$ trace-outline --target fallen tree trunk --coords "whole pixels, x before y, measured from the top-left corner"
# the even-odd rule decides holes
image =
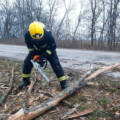
[[[12,115],[7,119],[10,120],[31,120],[36,117],[42,114],[50,109],[55,106],[59,104],[58,103],[64,99],[68,96],[72,94],[78,89],[80,88],[81,81],[82,81],[93,72],[91,71],[87,73],[81,78],[72,85],[72,87],[68,87],[68,88],[61,92],[56,96],[50,99],[45,103],[43,103],[34,107],[30,107],[29,109],[25,109],[21,108],[18,112]]]
[[[66,97],[71,95],[72,94],[82,86],[84,86],[86,84],[87,80],[93,79],[94,78],[100,74],[108,70],[110,70],[116,67],[120,66],[120,64],[115,64],[117,65],[105,67],[101,69],[101,68],[95,72],[96,73],[90,74],[94,71],[91,71],[87,73],[81,78],[77,81],[72,84],[72,86],[68,87],[68,88],[61,92],[56,96],[52,98],[47,101],[45,102],[47,103],[43,103],[34,107],[30,107],[29,109],[22,108],[16,113],[12,115],[7,119],[10,120],[31,120],[36,117],[44,113],[53,107],[57,105],[58,105],[59,102],[66,98]],[[87,77],[91,74],[92,77]],[[86,82],[84,81],[85,79],[86,81]]]

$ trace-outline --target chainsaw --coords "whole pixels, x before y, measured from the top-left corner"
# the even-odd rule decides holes
[[[45,74],[44,70],[46,69],[47,65],[47,59],[43,59],[41,63],[40,64],[32,60],[31,59],[31,63],[32,63],[34,68],[38,71],[39,71],[42,77],[43,77],[49,84],[50,80],[46,74]]]

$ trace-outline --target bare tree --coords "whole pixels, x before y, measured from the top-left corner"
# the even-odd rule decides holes
[[[98,19],[100,15],[102,10],[99,6],[99,4],[100,0],[99,2],[96,0],[90,0],[91,10],[92,14],[91,15],[91,44],[93,47],[95,43],[96,45],[96,25],[97,19]]]
[[[2,9],[1,12],[2,18],[3,22],[2,20],[3,23],[2,24],[4,25],[2,29],[3,29],[3,36],[1,37],[6,38],[10,38],[10,31],[12,27],[12,23],[11,25],[12,19],[12,8],[9,7],[9,2],[6,0],[5,1],[5,3],[3,4],[1,4]],[[8,7],[7,8],[7,6],[8,6]]]
[[[56,34],[55,35],[56,39],[59,39],[60,35],[60,31],[64,22],[64,21],[66,17],[71,11],[72,10],[71,5],[71,0],[70,1],[68,8],[66,6],[65,0],[63,0],[65,8],[66,9],[62,19],[61,20],[57,28]]]
[[[48,0],[49,11],[49,15],[48,22],[49,20],[48,27],[52,32],[54,30],[52,30],[55,22],[55,18],[57,10],[57,0]]]
[[[73,33],[73,39],[71,40],[75,40],[76,33],[79,27],[81,19],[81,12],[79,10],[79,17],[78,15],[77,26],[76,24],[75,29]]]
[[[102,8],[103,6],[102,13],[103,14],[102,21],[102,26],[99,39],[99,44],[102,44],[103,42],[104,37],[103,39],[104,36],[104,32],[105,26],[107,24],[107,20],[105,18],[105,2],[106,1],[102,0]]]
[[[116,36],[116,23],[118,15],[117,11],[118,13],[117,9],[118,11],[118,5],[120,2],[119,0],[110,0],[110,5],[109,16],[108,29],[108,45],[112,50],[113,45],[115,48]]]
[[[42,18],[43,5],[42,0],[38,0],[36,3],[36,7],[34,8],[36,20],[37,19],[39,22]]]

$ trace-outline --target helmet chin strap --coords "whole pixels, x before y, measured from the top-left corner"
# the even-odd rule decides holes
[[[33,35],[34,38],[38,39],[42,37],[42,34],[35,33],[37,34]]]
[[[37,34],[30,37],[33,37],[31,38],[38,40],[42,38],[44,36]]]

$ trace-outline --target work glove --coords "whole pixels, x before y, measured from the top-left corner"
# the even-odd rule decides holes
[[[64,81],[60,81],[61,89],[63,90],[67,88],[67,84],[65,79]]]

